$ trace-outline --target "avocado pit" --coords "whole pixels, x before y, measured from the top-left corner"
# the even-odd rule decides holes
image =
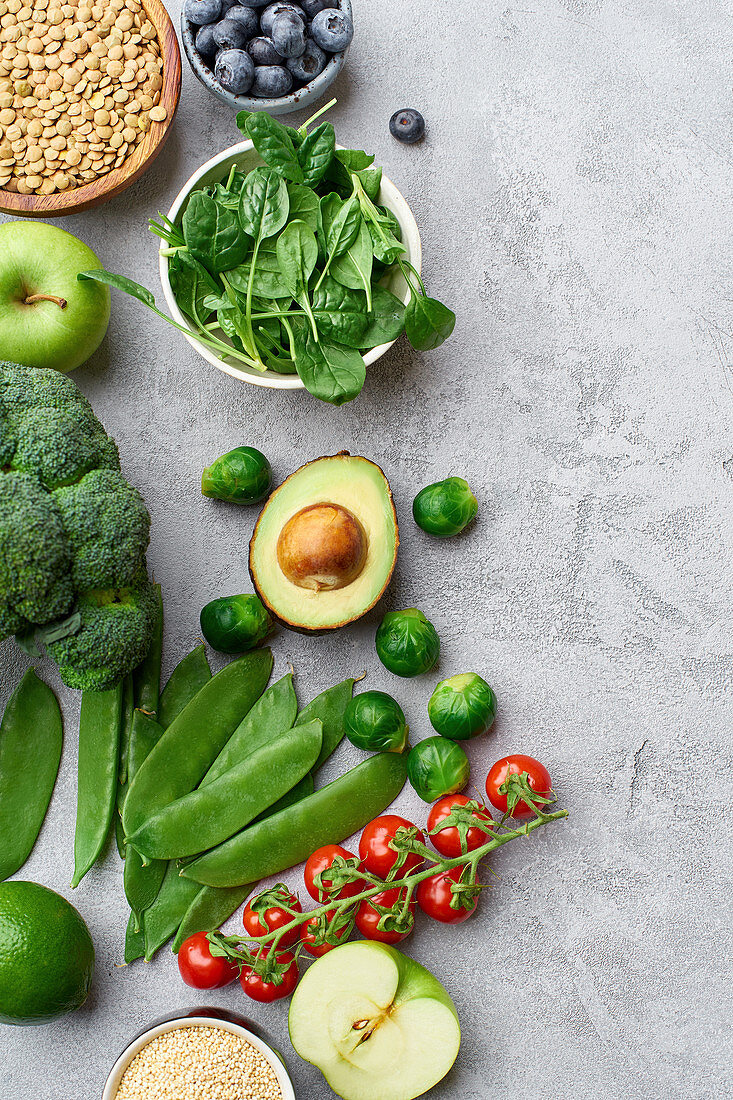
[[[366,533],[356,516],[343,506],[324,501],[304,507],[296,513],[284,524],[277,542],[277,557],[280,568],[287,579],[300,588],[318,592],[342,589],[351,584],[362,572],[368,555],[368,541]]]

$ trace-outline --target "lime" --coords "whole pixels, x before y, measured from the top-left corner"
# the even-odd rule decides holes
[[[94,969],[94,948],[88,928],[77,910],[60,895],[45,887],[26,881],[8,881],[0,883],[0,1022],[10,1024],[36,1024],[45,1023],[80,1007],[88,996]]]

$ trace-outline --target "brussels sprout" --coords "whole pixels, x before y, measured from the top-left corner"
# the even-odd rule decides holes
[[[265,455],[254,447],[242,446],[229,451],[204,470],[202,476],[201,491],[204,496],[238,504],[253,504],[263,499],[269,492],[272,482],[272,472],[270,464]]]
[[[246,652],[262,642],[272,630],[273,621],[269,613],[256,595],[246,594],[219,598],[208,603],[201,611],[200,620],[201,629],[206,640],[218,652],[234,654]]]
[[[428,713],[430,721],[435,730],[444,737],[454,740],[471,739],[487,732],[494,722],[496,714],[496,697],[488,683],[476,673],[466,673],[448,678],[437,685],[428,703]]]
[[[419,742],[409,753],[407,763],[408,778],[416,793],[427,803],[433,802],[446,795],[461,791],[467,784],[469,776],[469,761],[463,749],[454,742],[435,736]]]
[[[411,677],[424,673],[433,667],[438,659],[440,648],[439,638],[433,626],[419,610],[411,608],[400,611],[388,612],[384,617],[377,631],[375,641],[378,656],[387,669],[397,675],[404,677]]]
[[[457,477],[452,477],[427,486],[418,493],[413,502],[413,517],[418,526],[426,532],[438,537],[449,537],[460,533],[473,519],[477,513],[478,503],[465,480]]]
[[[388,694],[380,691],[368,691],[359,694],[352,699],[347,707],[344,717],[344,724],[348,739],[357,747],[366,751],[383,752],[402,752],[407,742],[408,729],[403,711],[397,702]]]

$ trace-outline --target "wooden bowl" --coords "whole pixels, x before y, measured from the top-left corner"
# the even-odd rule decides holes
[[[161,92],[160,104],[166,108],[167,118],[161,123],[152,123],[150,129],[121,165],[89,183],[70,190],[49,195],[25,195],[0,189],[0,211],[23,216],[49,218],[75,214],[105,202],[120,193],[136,181],[148,168],[165,144],[178,104],[181,87],[181,57],[175,30],[161,0],[140,0],[150,21],[155,28],[163,60],[163,85]]]

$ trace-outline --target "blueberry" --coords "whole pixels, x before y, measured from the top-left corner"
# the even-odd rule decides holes
[[[209,59],[214,57],[218,48],[213,38],[214,24],[206,24],[198,29],[195,40],[195,46],[198,53],[204,58]]]
[[[331,53],[339,52],[345,49],[353,39],[353,23],[350,17],[336,8],[325,8],[316,14],[312,21],[311,28],[311,34],[316,43],[325,50]]]
[[[222,7],[221,0],[185,0],[185,16],[188,21],[196,25],[204,25],[216,22],[220,18]]]
[[[239,8],[239,0],[221,0],[221,14],[222,18],[226,15],[231,8],[235,6]]]
[[[285,58],[299,57],[304,53],[306,46],[305,26],[300,18],[292,13],[286,12],[277,16],[273,22],[271,37],[277,51]]]
[[[224,90],[237,95],[245,94],[251,87],[254,75],[254,66],[251,58],[246,52],[240,49],[225,49],[217,54],[214,71],[216,78]]]
[[[255,8],[264,7],[270,0],[238,0],[238,2],[241,6],[251,8]]]
[[[423,137],[425,130],[425,124],[423,116],[415,109],[402,109],[394,113],[390,119],[389,124],[390,133],[399,140],[406,143],[413,143],[418,141]]]
[[[258,34],[259,21],[256,13],[252,8],[244,7],[237,3],[233,8],[229,9],[226,13],[225,18],[236,22],[244,28],[247,41],[254,36]]]
[[[306,16],[302,8],[298,5],[287,0],[282,0],[282,2],[269,3],[268,7],[264,10],[260,17],[260,24],[263,35],[271,36],[274,19],[279,15],[286,12],[300,16],[305,26],[306,20]]]
[[[292,89],[292,77],[289,71],[281,66],[257,66],[254,70],[254,79],[251,89],[252,95],[264,98],[277,98],[287,94]]]
[[[269,38],[260,36],[251,39],[247,47],[249,53],[256,65],[275,66],[280,65],[283,59],[277,51]]]
[[[301,0],[301,5],[309,20],[313,18],[320,11],[329,6],[329,0]]]
[[[236,49],[240,50],[244,48],[248,39],[246,32],[243,26],[234,20],[226,18],[216,24],[213,29],[213,37],[219,48],[225,50]]]
[[[312,80],[322,72],[328,60],[328,56],[313,40],[307,39],[305,52],[300,57],[287,59],[286,66],[296,80],[306,83]]]

